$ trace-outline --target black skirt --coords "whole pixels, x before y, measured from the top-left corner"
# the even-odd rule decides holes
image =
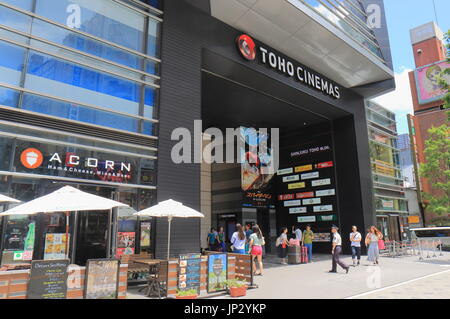
[[[287,247],[283,248],[281,244],[277,249],[278,249],[278,254],[279,258],[286,258],[287,256]]]

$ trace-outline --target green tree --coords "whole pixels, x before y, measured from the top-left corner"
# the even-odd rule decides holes
[[[442,73],[440,82],[444,87],[447,91],[447,92],[444,97],[444,108],[446,109],[450,109],[450,83],[445,82],[444,76],[447,75],[447,78],[450,77],[450,68],[446,68]],[[450,30],[446,33],[447,49],[447,56],[448,56],[447,60],[450,64]],[[447,111],[448,120],[450,121],[450,111]]]
[[[433,127],[428,130],[429,134],[429,139],[425,141],[425,151],[426,163],[420,165],[420,173],[421,177],[426,178],[430,184],[434,194],[423,194],[426,204],[426,210],[440,216],[432,221],[441,226],[445,226],[450,225],[450,220],[449,216],[450,212],[450,127],[448,123],[438,127]]]

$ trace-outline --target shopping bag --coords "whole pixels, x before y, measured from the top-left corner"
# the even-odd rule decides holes
[[[380,239],[379,241],[378,239],[378,246],[379,250],[384,250],[385,248],[385,244],[384,240]]]

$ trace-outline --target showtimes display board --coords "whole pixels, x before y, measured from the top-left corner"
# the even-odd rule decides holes
[[[331,225],[338,223],[337,192],[335,170],[332,141],[329,136],[322,136],[307,143],[293,144],[282,149],[280,153],[281,163],[275,179],[276,197],[276,211],[279,219],[284,226],[288,227],[299,225],[303,231],[308,223],[314,232],[323,233],[328,232]],[[316,242],[326,242],[325,236],[321,236]]]

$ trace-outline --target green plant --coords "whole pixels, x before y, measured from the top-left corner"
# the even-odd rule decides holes
[[[197,290],[195,289],[189,289],[187,290],[177,290],[177,296],[182,297],[189,296],[193,296],[198,294]]]
[[[237,279],[231,279],[233,280],[228,280],[224,282],[224,285],[229,288],[240,288],[248,285],[247,284],[247,283],[243,281],[235,280]]]

